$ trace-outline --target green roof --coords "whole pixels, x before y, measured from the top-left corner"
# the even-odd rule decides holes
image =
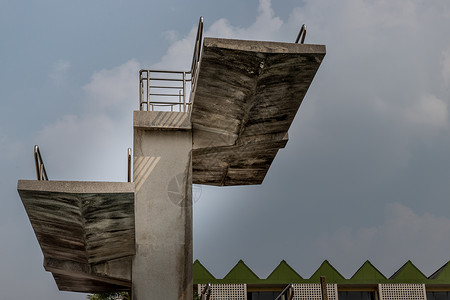
[[[308,280],[303,278],[290,266],[283,260],[272,272],[266,279],[260,278],[241,260],[233,267],[223,279],[215,278],[197,259],[193,266],[194,284],[209,283],[236,283],[259,284],[278,284],[301,283],[320,283],[320,276],[325,276],[327,283],[364,284],[395,283],[417,283],[446,285],[450,285],[450,261],[445,264],[428,278],[409,260],[389,278],[386,278],[370,261],[366,261],[354,274],[350,279],[344,278],[326,259]]]
[[[447,285],[450,281],[450,262],[448,262],[445,264],[439,269],[429,277],[430,281],[437,283],[447,283]]]
[[[195,284],[212,282],[215,281],[215,277],[198,261],[200,260],[196,260],[193,265],[194,283]]]
[[[345,282],[345,279],[326,259],[311,277],[309,280],[311,282],[315,282],[320,283],[320,279],[321,275],[326,277],[326,282],[329,283],[341,283]]]
[[[393,283],[424,283],[426,282],[428,278],[410,261],[408,261],[397,271],[389,278]]]
[[[298,282],[303,281],[302,277],[291,267],[283,260],[280,263],[267,278],[265,281],[267,283],[280,283],[284,284],[287,282]]]
[[[223,279],[224,283],[244,283],[242,282],[249,283],[260,283],[261,280],[241,259],[230,271]]]
[[[366,284],[375,283],[373,282],[381,283],[386,281],[387,279],[378,269],[373,266],[371,262],[367,260],[355,273],[350,279],[351,283]]]

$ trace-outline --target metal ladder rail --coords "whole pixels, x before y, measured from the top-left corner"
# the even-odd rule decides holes
[[[287,299],[288,300],[292,300],[294,296],[294,289],[292,284],[288,284],[283,291],[279,294],[275,300],[283,300]],[[286,298],[282,297],[285,296],[286,296]]]

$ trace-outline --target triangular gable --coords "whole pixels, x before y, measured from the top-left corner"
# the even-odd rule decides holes
[[[275,268],[265,281],[265,283],[284,283],[282,284],[297,283],[303,281],[302,277],[291,267],[283,260],[282,260],[279,265]]]
[[[343,277],[326,259],[311,277],[308,282],[320,283],[320,279],[321,275],[326,277],[326,282],[329,283],[341,283],[346,281],[344,277]]]
[[[429,279],[433,281],[433,283],[444,283],[449,284],[450,282],[450,262],[448,262],[445,264],[439,269],[431,275],[430,274]]]
[[[196,260],[193,265],[193,280],[194,284],[204,284],[208,283],[213,282],[216,280],[214,276],[198,261],[200,260]]]
[[[363,283],[372,284],[376,284],[386,282],[387,278],[376,268],[373,266],[369,260],[367,260],[355,273],[351,278],[348,283],[362,284]]]
[[[428,282],[427,278],[411,261],[407,261],[405,264],[390,277],[390,282],[401,283],[424,283]]]
[[[224,283],[259,283],[262,281],[261,280],[241,259],[230,271],[226,276],[222,279]]]

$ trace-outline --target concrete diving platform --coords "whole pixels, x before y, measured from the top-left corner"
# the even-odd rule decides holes
[[[192,183],[221,186],[261,184],[279,149],[284,148],[288,140],[288,131],[326,52],[324,45],[316,45],[209,38],[202,39],[202,19],[200,19],[191,71],[140,70],[139,75],[139,111],[135,111],[133,117],[134,140],[133,153],[128,152],[128,182],[95,182],[49,181],[37,146],[35,146],[36,180],[18,180],[18,191],[44,255],[44,268],[51,272],[60,290],[91,293],[131,290],[133,299],[192,299],[193,283],[192,273],[193,239]]]
[[[127,290],[131,289],[131,272],[132,258],[135,254],[135,230],[134,209],[135,187],[134,183],[122,182],[86,182],[64,181],[28,180],[18,180],[18,191],[44,256],[44,268],[52,274],[60,290],[80,292],[97,293],[110,291]]]
[[[193,91],[191,120],[193,135],[193,150],[192,155],[193,183],[221,186],[261,184],[269,168],[279,149],[284,148],[288,140],[288,131],[303,99],[326,53],[325,45],[317,45],[212,38],[204,38],[197,80]]]

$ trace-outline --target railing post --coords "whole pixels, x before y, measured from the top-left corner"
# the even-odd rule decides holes
[[[131,182],[131,148],[128,148],[128,157],[127,161],[128,165],[128,182]]]
[[[150,103],[150,77],[151,73],[150,75],[150,70],[147,70],[147,111],[149,111]]]
[[[142,110],[142,95],[143,91],[142,76],[142,70],[140,70],[139,73],[139,110]]]
[[[304,44],[305,39],[306,35],[306,26],[307,25],[303,24],[298,35],[296,40],[295,43],[298,43],[301,37],[301,44]]]
[[[186,112],[186,72],[183,72],[183,112]]]
[[[40,180],[40,169],[38,157],[38,153],[39,149],[37,145],[35,145],[34,150],[34,154],[35,164],[37,180]]]
[[[34,150],[35,165],[36,169],[37,180],[48,180],[48,178],[43,160],[41,155],[39,149],[38,145],[35,145]]]

